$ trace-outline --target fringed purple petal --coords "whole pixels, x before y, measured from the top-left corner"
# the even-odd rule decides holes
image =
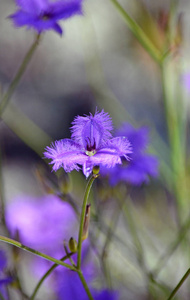
[[[95,155],[89,157],[89,162],[90,160],[93,165],[101,165],[105,166],[109,168],[113,168],[116,164],[120,164],[122,163],[121,158],[123,155],[128,161],[128,156],[132,151],[130,144],[127,139],[126,137],[117,137],[107,141],[107,145],[99,150],[97,152]]]
[[[36,15],[45,10],[46,10],[49,4],[48,5],[48,0],[16,0],[16,4],[24,11],[29,13],[32,14]]]
[[[83,165],[86,161],[89,158],[81,150],[80,146],[76,143],[73,141],[69,139],[62,139],[64,140],[57,141],[50,146],[52,147],[46,147],[44,154],[45,157],[52,160],[51,164],[54,164],[53,169],[55,171],[62,167],[64,168],[66,172],[69,172],[75,169],[78,171],[80,169],[78,165],[78,164]]]
[[[101,112],[96,111],[94,117],[91,113],[89,116],[77,116],[72,123],[74,125],[70,128],[72,133],[71,138],[73,139],[82,146],[86,149],[88,148],[99,149],[104,142],[112,137],[112,134],[109,132],[113,129],[112,124],[112,122],[110,116],[102,110]]]

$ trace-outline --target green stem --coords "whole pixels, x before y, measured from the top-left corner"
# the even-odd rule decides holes
[[[77,269],[80,270],[81,266],[81,261],[82,243],[82,238],[83,228],[85,217],[85,215],[86,207],[89,195],[92,185],[94,181],[98,176],[93,174],[89,180],[86,187],[83,203],[82,208],[80,219],[80,224],[78,236],[78,248],[77,265]]]
[[[186,214],[188,211],[187,207],[187,203],[185,165],[185,138],[184,140],[185,132],[185,125],[183,121],[183,115],[185,115],[185,110],[184,112],[182,100],[179,108],[179,100],[176,96],[177,89],[176,85],[178,80],[176,72],[176,67],[173,61],[169,58],[164,60],[161,67],[161,75],[162,83],[165,114],[168,130],[168,134],[170,145],[170,149],[172,172],[172,181],[174,193],[177,203],[179,224],[186,218]]]
[[[7,91],[4,95],[0,103],[0,118],[3,113],[15,89],[20,81],[20,80],[28,65],[39,43],[40,38],[40,34],[39,33],[36,37],[34,42],[26,54],[22,63],[19,69],[9,87]]]
[[[128,27],[140,43],[146,50],[149,54],[156,62],[160,64],[162,60],[162,55],[159,50],[155,47],[151,41],[147,36],[143,30],[141,28],[135,21],[132,17],[129,16],[129,15],[118,2],[117,0],[110,0],[116,8],[123,18],[126,23]]]
[[[35,297],[39,289],[44,281],[53,271],[58,265],[57,264],[53,264],[49,269],[42,277],[37,284],[30,298],[30,300],[34,300]],[[63,261],[69,258],[73,253],[69,253],[69,254],[60,259],[60,261]]]
[[[177,238],[169,247],[161,257],[158,261],[155,268],[154,269],[151,273],[152,273],[154,277],[158,276],[158,275],[162,269],[162,268],[166,266],[166,264],[169,260],[169,259],[182,241],[185,237],[187,233],[188,231],[189,233],[190,221],[190,216],[189,216],[183,226],[182,226]]]
[[[2,236],[0,236],[0,241],[2,241],[6,243],[10,244],[26,251],[36,255],[45,259],[52,262],[56,263],[57,265],[61,265],[67,268],[75,271],[77,269],[72,266],[59,260],[45,254],[33,249],[22,244],[21,243],[9,238]]]
[[[174,289],[170,295],[169,298],[166,299],[169,300],[173,299],[173,298],[184,282],[188,277],[190,274],[190,267],[185,274]]]
[[[78,271],[77,272],[81,281],[88,296],[90,300],[94,300],[94,298],[92,296],[87,284],[85,279],[81,271],[80,270]]]
[[[43,151],[45,147],[46,146],[51,143],[52,139],[41,129],[31,120],[16,107],[11,102],[2,116],[2,120],[20,139],[34,151],[41,157]]]

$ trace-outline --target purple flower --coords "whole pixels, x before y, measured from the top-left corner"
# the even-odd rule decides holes
[[[63,255],[64,251],[63,244],[64,239],[68,240],[76,232],[77,220],[74,212],[72,208],[68,203],[64,202],[57,197],[52,195],[44,196],[46,197],[36,198],[32,197],[25,195],[27,196],[18,197],[6,206],[6,221],[12,237],[14,238],[18,231],[21,242],[26,245],[32,247],[49,255],[59,258]]]
[[[62,276],[57,277],[56,283],[57,287],[57,294],[58,298],[57,300],[71,299],[78,300],[87,300],[89,299],[77,273],[69,270],[65,270],[62,275]],[[109,290],[97,290],[92,287],[90,283],[92,280],[92,275],[90,278],[89,276],[85,274],[87,272],[84,272],[84,276],[87,282],[89,288],[91,292],[94,299],[95,300],[118,300],[118,292]],[[88,267],[87,265],[86,268]]]
[[[8,277],[3,274],[4,272],[4,270],[7,266],[7,259],[4,251],[2,250],[0,250],[0,294],[2,294],[5,298],[6,296],[6,290],[4,286],[5,285],[6,285],[12,282],[13,280],[13,278],[9,276],[10,277]]]
[[[16,13],[9,16],[13,21],[15,26],[21,27],[26,26],[29,28],[33,28],[39,33],[46,30],[51,30],[51,29],[55,31],[61,35],[62,31],[60,25],[56,22],[62,19],[66,19],[76,14],[82,14],[82,0],[60,0],[52,2],[49,0],[15,0],[19,8]]]
[[[91,113],[89,116],[77,116],[72,123],[71,132],[71,139],[64,139],[53,143],[50,147],[46,147],[45,158],[52,159],[53,169],[55,171],[62,167],[64,168],[67,173],[75,169],[78,171],[80,169],[78,165],[82,165],[84,174],[87,178],[93,170],[93,166],[104,166],[108,168],[112,168],[117,164],[122,164],[121,158],[122,156],[128,161],[128,154],[131,153],[131,147],[126,137],[117,137],[113,138],[110,131],[113,129],[111,120],[109,115],[102,110],[101,112],[96,111],[94,117]]]
[[[158,175],[158,159],[154,156],[146,153],[146,148],[148,144],[148,128],[144,127],[137,129],[133,128],[130,124],[124,123],[120,130],[118,130],[116,134],[120,136],[126,135],[132,146],[134,152],[128,156],[132,159],[128,162],[126,162],[120,166],[116,166],[115,168],[111,169],[104,168],[102,171],[102,175],[109,175],[109,180],[111,185],[115,186],[118,182],[123,181],[129,183],[133,185],[139,185],[149,180],[149,175],[154,177]]]

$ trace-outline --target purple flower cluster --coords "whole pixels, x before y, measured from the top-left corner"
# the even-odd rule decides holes
[[[133,152],[129,155],[130,159],[128,162],[125,160],[122,165],[118,165],[111,169],[103,168],[101,174],[109,176],[109,181],[112,186],[116,185],[120,181],[126,182],[133,185],[139,185],[148,182],[150,176],[154,177],[158,175],[158,159],[154,156],[146,152],[146,149],[149,141],[148,137],[149,133],[148,128],[143,127],[136,129],[131,125],[125,122],[123,125],[116,133],[117,136],[126,136],[130,142],[132,146]]]
[[[13,14],[9,16],[13,21],[15,26],[19,27],[26,26],[29,28],[33,28],[39,33],[48,30],[52,30],[56,31],[56,32],[61,35],[63,31],[58,23],[59,20],[69,18],[77,14],[82,14],[82,0],[59,0],[55,1],[47,0],[15,0],[18,7],[18,10]]]
[[[102,110],[101,112],[96,111],[94,117],[91,113],[89,116],[77,116],[72,123],[71,132],[72,132],[71,139],[65,139],[57,141],[50,146],[46,148],[45,157],[49,159],[52,159],[53,169],[55,171],[62,167],[64,168],[67,173],[75,169],[78,171],[80,169],[78,165],[82,165],[84,175],[88,178],[94,166],[104,166],[108,168],[113,168],[117,164],[122,164],[121,156],[128,160],[128,154],[131,153],[131,148],[127,138],[120,136],[113,138],[111,132],[113,128],[110,116]]]

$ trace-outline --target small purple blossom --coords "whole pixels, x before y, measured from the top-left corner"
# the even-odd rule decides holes
[[[109,175],[109,181],[112,186],[116,185],[120,181],[126,182],[133,185],[138,185],[148,182],[150,176],[156,177],[158,174],[158,159],[154,156],[146,152],[146,148],[148,144],[148,136],[149,132],[147,127],[143,127],[136,129],[129,124],[124,123],[120,130],[115,133],[120,136],[126,135],[131,144],[134,152],[128,155],[132,159],[128,162],[126,162],[122,165],[116,166],[115,168],[111,169],[104,168],[102,171],[102,175]]]
[[[108,168],[112,168],[117,164],[122,164],[121,156],[128,160],[128,154],[132,152],[130,145],[126,137],[112,137],[111,131],[113,128],[110,116],[102,110],[101,112],[96,111],[94,117],[91,113],[89,116],[77,116],[72,123],[71,132],[71,139],[65,139],[54,142],[50,147],[46,147],[45,157],[52,160],[53,168],[54,172],[63,167],[67,173],[75,169],[78,171],[80,169],[78,165],[82,165],[84,175],[88,178],[94,166],[104,166]]]
[[[19,27],[26,26],[29,28],[33,28],[39,33],[48,30],[55,30],[58,34],[62,35],[62,30],[60,26],[57,22],[62,19],[66,19],[71,17],[77,14],[82,14],[82,0],[58,0],[53,2],[50,0],[15,0],[18,7],[18,10],[13,14],[9,16],[13,21],[15,26]]]

